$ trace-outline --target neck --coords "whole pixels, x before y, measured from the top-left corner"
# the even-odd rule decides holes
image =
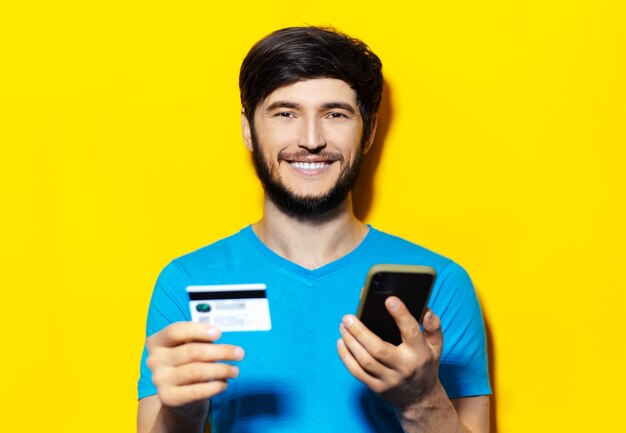
[[[279,255],[307,269],[316,269],[340,258],[352,251],[363,239],[367,233],[368,228],[354,216],[350,194],[347,199],[336,209],[326,214],[314,217],[300,217],[289,214],[280,209],[266,197],[264,203],[264,217],[252,226],[253,230],[259,238],[266,246]]]

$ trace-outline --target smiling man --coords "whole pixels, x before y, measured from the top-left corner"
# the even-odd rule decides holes
[[[307,27],[282,29],[261,40],[251,49],[242,65],[240,76],[243,139],[252,156],[265,193],[263,218],[234,235],[171,262],[158,277],[148,315],[146,347],[142,359],[139,392],[138,432],[200,432],[210,427],[212,432],[487,432],[490,387],[487,372],[484,328],[480,309],[470,279],[459,265],[433,252],[362,223],[353,214],[351,193],[362,159],[373,143],[383,83],[380,60],[364,43],[332,29]],[[422,328],[397,297],[388,297],[385,305],[401,331],[402,343],[396,346],[381,340],[350,313],[354,311],[367,270],[378,263],[431,265],[438,273]],[[186,286],[264,283],[271,314],[271,330],[222,332],[216,325],[191,322]]]
[[[366,143],[362,142],[363,132],[363,122],[355,102],[355,93],[346,82],[338,79],[320,78],[298,82],[277,89],[255,110],[252,123],[244,114],[242,119],[245,142],[254,155],[255,167],[269,199],[279,207],[293,214],[306,216],[321,215],[336,208],[346,199],[356,180],[362,155],[369,147],[371,140]],[[259,147],[259,137],[261,142],[269,144],[265,151]],[[277,155],[265,155],[274,150]],[[299,143],[295,149],[292,143]],[[333,144],[329,148],[327,141]]]

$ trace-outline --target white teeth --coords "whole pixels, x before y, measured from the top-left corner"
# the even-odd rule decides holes
[[[309,170],[321,169],[327,166],[329,164],[325,162],[291,162],[291,165],[296,168],[300,169]]]

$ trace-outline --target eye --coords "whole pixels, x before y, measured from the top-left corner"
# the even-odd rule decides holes
[[[291,112],[279,112],[273,115],[276,117],[286,118],[290,118],[295,117],[293,113]]]
[[[346,118],[348,117],[344,114],[340,112],[330,112],[327,117],[335,119],[342,118]]]

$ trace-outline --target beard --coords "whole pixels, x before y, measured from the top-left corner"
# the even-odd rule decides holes
[[[316,217],[333,211],[347,199],[348,195],[355,185],[361,165],[363,153],[363,144],[362,142],[353,162],[343,167],[335,184],[329,191],[319,195],[298,195],[291,191],[281,180],[278,174],[272,171],[272,167],[261,150],[253,126],[251,130],[252,150],[254,165],[259,179],[269,199],[278,207],[285,212],[298,217]],[[311,152],[303,150],[289,157],[296,157],[300,158],[310,154],[327,157],[336,163],[342,163],[343,157],[339,154],[320,152]],[[286,159],[279,154],[278,162]]]

